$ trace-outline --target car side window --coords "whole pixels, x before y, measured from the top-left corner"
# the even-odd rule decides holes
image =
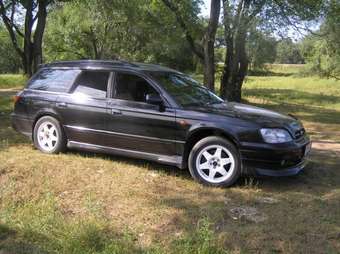
[[[72,70],[50,69],[43,69],[37,73],[29,83],[27,87],[29,89],[56,92],[68,92],[81,70]]]
[[[110,74],[110,72],[100,71],[82,71],[82,72],[79,76],[75,82],[74,87],[75,87],[73,91],[74,94],[80,94],[91,97],[98,98],[106,98],[109,78]]]
[[[132,101],[137,102],[146,102],[146,95],[148,94],[152,94],[156,95],[159,93],[144,79],[136,75],[127,73],[117,73],[116,76],[116,84],[115,88],[113,92],[113,97],[117,99]]]

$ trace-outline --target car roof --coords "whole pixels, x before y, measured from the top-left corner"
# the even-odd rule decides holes
[[[128,69],[138,71],[150,71],[169,72],[173,72],[180,73],[173,69],[159,65],[135,62],[131,62],[119,60],[77,60],[75,61],[60,61],[41,65],[41,68],[80,68],[89,69],[96,68],[100,69],[117,68]]]

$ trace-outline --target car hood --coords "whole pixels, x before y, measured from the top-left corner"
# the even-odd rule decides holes
[[[303,128],[300,122],[296,119],[290,116],[286,115],[273,111],[262,108],[244,104],[231,102],[227,102],[225,103],[210,105],[208,107],[196,108],[196,110],[207,113],[211,113],[223,116],[236,117],[243,120],[250,121],[256,123],[262,127],[277,128],[281,128],[283,127],[290,130],[294,133],[298,130]]]

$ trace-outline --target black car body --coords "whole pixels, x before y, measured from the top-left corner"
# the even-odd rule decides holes
[[[196,88],[194,81],[187,76],[174,70],[156,65],[115,61],[73,61],[71,62],[60,62],[44,65],[28,83],[25,89],[17,95],[14,112],[12,118],[13,127],[18,131],[34,139],[35,124],[44,116],[52,117],[57,121],[64,136],[67,147],[110,153],[155,161],[183,168],[188,168],[188,159],[193,148],[200,140],[211,136],[220,137],[236,148],[236,157],[240,159],[239,174],[252,174],[272,176],[296,175],[305,166],[307,154],[311,146],[310,140],[301,123],[295,118],[260,108],[232,102],[224,102],[201,88]],[[266,142],[263,135],[268,135],[269,139],[274,136],[287,138],[287,141],[275,143]],[[207,103],[199,102],[207,99]],[[44,135],[43,127],[40,132]],[[190,102],[185,104],[186,99]]]

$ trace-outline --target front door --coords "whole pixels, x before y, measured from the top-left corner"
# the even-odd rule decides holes
[[[107,144],[113,147],[123,149],[162,155],[172,156],[176,154],[175,110],[166,106],[162,107],[146,103],[146,95],[159,95],[157,88],[152,85],[144,78],[135,74],[127,72],[116,72],[114,82],[112,97],[108,103],[108,113],[107,128],[109,135],[106,140]]]

